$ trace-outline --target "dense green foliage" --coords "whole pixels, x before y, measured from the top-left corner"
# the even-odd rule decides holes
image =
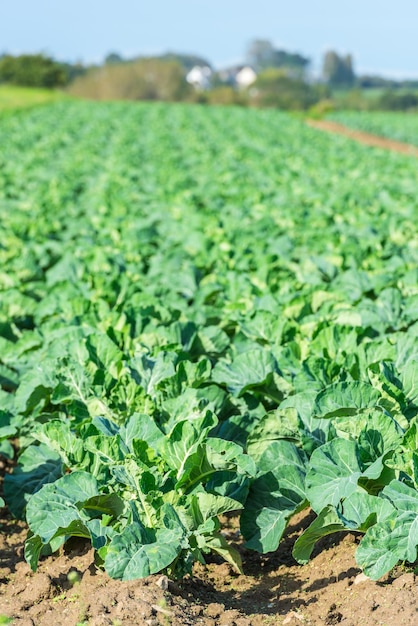
[[[241,569],[239,555],[223,537],[218,516],[226,511],[241,511],[241,530],[249,548],[266,552],[277,549],[287,523],[294,513],[310,505],[318,516],[295,545],[294,555],[301,563],[308,559],[316,539],[331,532],[349,530],[364,533],[356,558],[368,575],[378,578],[399,561],[417,559],[418,276],[416,163],[405,158],[357,146],[341,138],[325,136],[278,112],[160,105],[63,103],[1,119],[0,210],[2,237],[0,248],[0,453],[13,456],[12,440],[19,439],[18,466],[4,482],[4,498],[10,511],[30,524],[25,556],[35,570],[40,555],[55,550],[70,536],[88,537],[109,575],[126,580],[162,570],[179,577],[213,550]]]
[[[328,117],[351,128],[380,135],[395,140],[400,141],[418,146],[418,114],[410,114],[390,112],[370,112],[342,111],[332,113]]]
[[[174,60],[162,60],[158,58],[143,58],[135,61],[115,64],[111,63],[106,64],[102,67],[93,68],[73,81],[68,90],[74,96],[99,100],[146,100],[177,101],[186,100],[191,94],[193,90],[186,80],[185,72],[180,63]]]
[[[301,79],[289,76],[280,69],[270,68],[260,73],[255,82],[251,87],[250,94],[250,102],[258,106],[265,107],[275,107],[285,110],[304,110],[308,109],[329,95],[328,90],[322,85],[311,85]]]
[[[323,63],[323,77],[329,86],[334,87],[351,87],[355,84],[356,78],[353,68],[353,61],[351,55],[341,56],[333,50],[325,52]]]
[[[310,59],[298,53],[294,53],[275,48],[273,44],[268,40],[256,39],[249,44],[246,55],[246,61],[257,72],[261,72],[270,69],[280,69],[302,78],[306,70],[310,63]]]
[[[416,91],[403,91],[385,90],[377,101],[378,109],[390,111],[417,111],[418,107],[418,93]]]
[[[62,64],[42,54],[26,54],[18,56],[6,55],[0,57],[0,82],[29,87],[50,88],[62,87],[68,83],[69,77],[66,67]]]

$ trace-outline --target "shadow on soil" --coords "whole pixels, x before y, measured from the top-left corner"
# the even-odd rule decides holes
[[[170,590],[175,595],[181,596],[190,603],[206,604],[221,603],[227,610],[235,609],[246,615],[284,615],[317,602],[317,598],[308,595],[325,588],[338,580],[336,576],[324,577],[318,571],[318,578],[305,588],[306,579],[302,572],[302,567],[297,564],[292,555],[294,542],[304,529],[308,527],[315,517],[312,512],[306,511],[301,518],[290,524],[277,551],[266,555],[259,554],[236,545],[242,555],[245,577],[234,574],[230,568],[215,557],[208,559],[208,568],[199,570],[193,578],[174,584]],[[326,537],[319,541],[312,556],[337,546],[342,542],[347,533],[340,533]],[[351,568],[338,576],[339,581],[356,576],[361,569]],[[216,564],[217,568],[211,573],[210,564]],[[301,574],[294,570],[300,567]],[[293,572],[287,571],[289,567],[293,568]]]

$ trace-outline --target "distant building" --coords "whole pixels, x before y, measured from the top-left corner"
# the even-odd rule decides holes
[[[243,88],[248,87],[256,81],[257,75],[253,68],[249,66],[245,66],[236,74],[235,81],[238,87]]]
[[[186,78],[187,82],[192,85],[198,90],[205,90],[210,88],[211,84],[212,71],[210,67],[206,66],[195,66],[187,73]]]
[[[218,71],[218,77],[221,82],[236,88],[246,88],[255,82],[257,75],[252,67],[247,65],[238,65]]]

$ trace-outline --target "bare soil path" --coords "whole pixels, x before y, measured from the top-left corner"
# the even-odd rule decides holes
[[[365,145],[381,148],[406,155],[418,157],[418,148],[409,144],[385,138],[381,136],[352,129],[331,120],[307,120],[307,124],[311,127],[323,131],[343,135],[349,138]]]

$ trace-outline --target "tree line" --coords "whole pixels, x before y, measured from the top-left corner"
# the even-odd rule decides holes
[[[377,76],[358,76],[355,71],[353,57],[349,54],[342,55],[331,49],[324,54],[321,75],[314,78],[311,71],[311,59],[299,53],[276,48],[269,40],[255,39],[248,46],[243,64],[252,68],[255,73],[255,81],[244,88],[225,79],[225,73],[213,71],[211,63],[198,55],[169,53],[153,57],[141,57],[126,59],[116,52],[110,52],[99,65],[90,66],[60,62],[44,54],[27,54],[15,56],[8,54],[0,55],[0,82],[32,87],[65,88],[75,95],[101,99],[160,100],[261,106],[274,106],[286,109],[305,110],[322,103],[326,106],[333,106],[336,92],[347,90],[348,96],[339,100],[340,104],[354,108],[410,109],[418,107],[418,81],[396,81]],[[194,67],[209,68],[210,79],[203,89],[187,81],[188,74]],[[373,100],[362,97],[362,90],[379,89],[382,94]]]

